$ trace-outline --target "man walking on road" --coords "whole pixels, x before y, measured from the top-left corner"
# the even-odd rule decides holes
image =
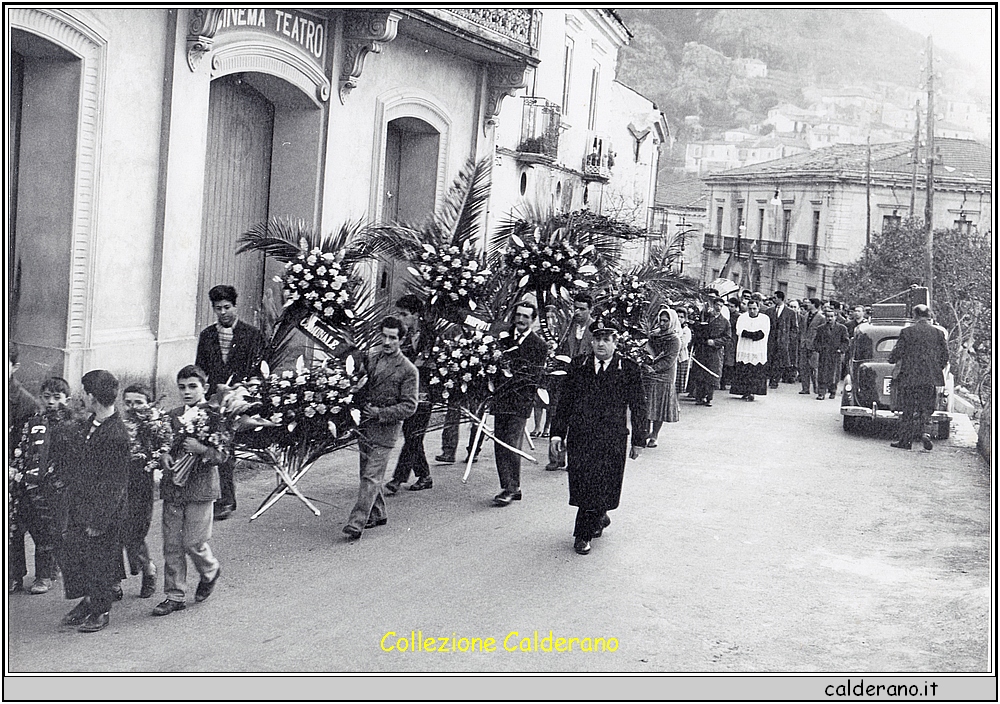
[[[372,349],[367,358],[368,381],[365,388],[365,401],[362,411],[363,420],[359,429],[360,484],[358,498],[343,531],[352,541],[360,538],[364,529],[385,525],[387,518],[382,486],[389,455],[398,438],[403,421],[416,413],[418,402],[418,373],[416,367],[399,350],[405,327],[397,317],[388,316],[381,321],[382,344]]]
[[[913,308],[914,323],[902,329],[897,342],[889,357],[889,363],[899,363],[899,371],[892,383],[897,384],[902,407],[899,439],[890,446],[902,449],[910,449],[914,437],[919,436],[925,451],[934,448],[930,436],[924,430],[926,424],[934,410],[936,399],[936,387],[944,385],[943,369],[948,363],[949,356],[944,332],[931,323],[931,312],[928,306],[919,304]]]
[[[560,448],[566,447],[568,458],[570,504],[578,507],[574,532],[576,553],[584,555],[590,553],[592,539],[600,536],[611,521],[606,512],[618,507],[624,475],[627,451],[630,459],[638,459],[646,441],[645,399],[638,365],[616,353],[618,330],[613,322],[597,320],[591,326],[593,354],[575,359],[566,377],[551,426],[552,442]],[[631,414],[631,451],[628,453],[628,433],[626,421]]]
[[[495,417],[495,434],[497,439],[510,446],[520,449],[523,441],[526,421],[531,413],[542,369],[547,356],[548,348],[545,342],[530,329],[537,315],[536,307],[528,301],[521,301],[515,308],[511,333],[512,347],[505,352],[513,376],[497,389],[494,395],[492,412]],[[520,478],[520,456],[498,442],[495,446],[495,459],[502,491],[492,500],[496,506],[508,506],[512,501],[521,499]]]
[[[810,387],[818,393],[819,389],[817,376],[819,363],[819,354],[815,347],[815,341],[817,330],[824,324],[825,319],[821,311],[821,302],[815,298],[803,299],[805,310],[803,317],[800,321],[800,333],[799,368],[801,387],[800,394],[811,394]]]

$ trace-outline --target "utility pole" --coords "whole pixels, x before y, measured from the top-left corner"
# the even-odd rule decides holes
[[[933,213],[935,149],[934,144],[934,70],[932,37],[928,35],[927,44],[928,63],[927,68],[927,129],[926,172],[927,176],[925,213],[926,241],[926,269],[925,276],[929,303],[933,302]]]
[[[915,219],[915,196],[917,188],[917,173],[919,161],[920,125],[920,103],[918,100],[915,108],[916,118],[916,124],[914,136],[912,175],[910,206],[909,214],[911,220]]]
[[[866,183],[866,251],[870,244],[871,222],[871,143],[869,134],[867,141]]]

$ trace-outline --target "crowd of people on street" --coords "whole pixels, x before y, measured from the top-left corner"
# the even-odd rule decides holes
[[[257,374],[266,343],[261,331],[239,319],[235,288],[219,284],[208,293],[217,321],[200,332],[195,359],[175,374],[181,405],[164,413],[145,384],[130,384],[123,389],[111,371],[91,370],[82,377],[84,409],[73,408],[69,383],[58,377],[45,379],[37,400],[17,381],[18,349],[9,347],[9,592],[47,593],[61,573],[66,599],[81,599],[61,622],[86,633],[104,629],[127,572],[141,576],[140,598],[155,594],[158,570],[147,546],[157,483],[162,504],[163,599],[151,613],[162,617],[185,608],[188,558],[199,575],[194,601],[209,599],[223,570],[210,545],[213,522],[229,518],[237,509],[234,473],[240,430],[206,401],[220,387]],[[816,394],[816,399],[835,398],[855,330],[866,321],[866,309],[813,298],[793,300],[780,290],[767,297],[750,291],[726,299],[711,291],[695,300],[669,302],[658,309],[640,362],[618,349],[624,330],[584,292],[574,296],[572,317],[561,327],[553,309],[547,309],[547,335],[541,334],[537,305],[529,297],[518,302],[506,324],[508,382],[496,387],[488,406],[494,424],[484,433],[470,431],[465,462],[477,461],[485,437],[492,438],[500,490],[491,503],[500,508],[522,500],[521,461],[526,438],[548,438],[548,471],[568,471],[569,503],[576,507],[574,551],[585,556],[611,522],[609,514],[619,503],[627,458],[637,459],[644,448],[656,448],[664,424],[680,420],[682,398],[710,408],[719,389],[751,402],[784,384],[801,384],[800,394]],[[358,428],[360,490],[343,531],[350,541],[388,522],[385,496],[396,494],[412,479],[409,492],[434,488],[424,440],[435,411],[427,392],[433,336],[424,319],[424,300],[409,293],[396,300],[395,313],[380,320],[378,341],[361,356],[367,376]],[[907,396],[908,420],[897,447],[908,447],[920,431],[929,381],[937,383],[948,352],[936,327],[915,325],[905,329],[894,352],[916,390]],[[464,410],[454,403],[445,409],[438,465],[455,463]],[[26,588],[25,535],[34,543],[34,582]],[[389,459],[401,436],[403,444],[390,479],[385,483]],[[570,361],[558,375],[546,372],[552,356]],[[912,361],[927,348],[933,348],[933,361]],[[929,319],[929,309],[917,305],[917,320]]]

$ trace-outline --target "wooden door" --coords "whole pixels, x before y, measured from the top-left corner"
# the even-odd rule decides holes
[[[238,295],[238,309],[242,320],[260,327],[264,276],[264,258],[262,253],[250,252],[236,255],[237,240],[242,233],[268,218],[274,106],[237,74],[214,80],[211,86],[200,269],[196,331],[215,321],[208,298],[208,290],[218,284],[229,284],[236,288]]]

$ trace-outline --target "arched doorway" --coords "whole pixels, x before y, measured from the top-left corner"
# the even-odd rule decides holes
[[[386,223],[400,223],[417,226],[433,213],[437,192],[441,135],[435,127],[417,117],[400,117],[387,123],[386,127],[382,209],[381,220]],[[382,263],[378,275],[377,296],[393,301],[405,292],[407,271],[401,262]]]
[[[10,50],[10,100],[8,180],[9,213],[8,230],[8,294],[11,339],[21,347],[21,357],[27,378],[38,378],[50,373],[63,374],[67,342],[72,275],[74,227],[77,221],[74,200],[77,187],[77,162],[82,60],[38,35],[12,28]]]

